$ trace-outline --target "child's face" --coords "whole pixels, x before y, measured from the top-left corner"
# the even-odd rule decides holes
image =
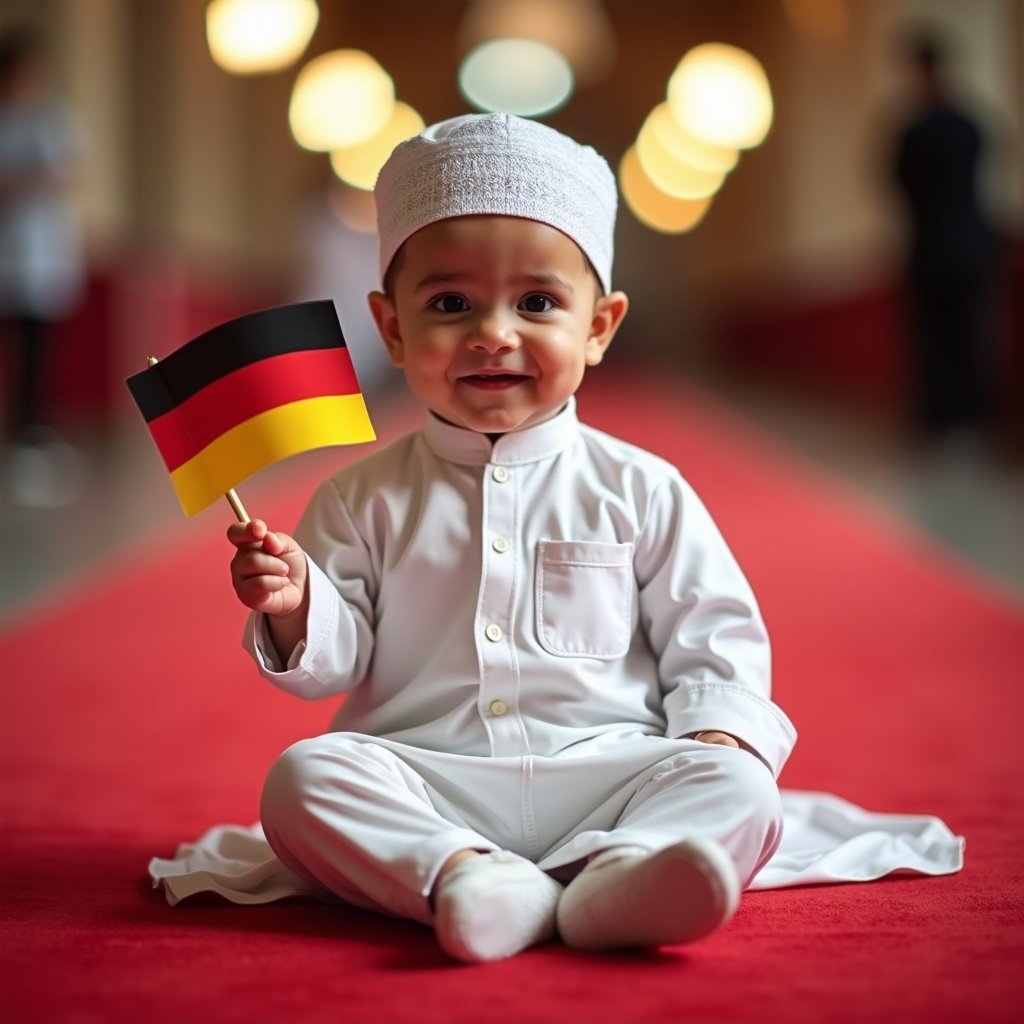
[[[539,222],[501,216],[468,216],[439,221],[418,231],[402,245],[393,275],[392,294],[374,293],[369,302],[392,362],[403,369],[412,392],[436,414],[459,426],[486,433],[501,433],[529,426],[553,416],[579,387],[586,367],[598,365],[628,306],[624,293],[600,295],[597,281],[579,247],[560,231]]]

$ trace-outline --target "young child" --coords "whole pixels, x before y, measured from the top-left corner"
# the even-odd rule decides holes
[[[370,295],[371,309],[391,360],[429,411],[425,427],[335,475],[318,490],[292,538],[257,521],[231,526],[233,588],[253,613],[247,641],[263,676],[306,700],[348,692],[328,733],[293,745],[270,770],[260,806],[263,829],[278,859],[309,884],[350,903],[431,924],[443,949],[463,962],[494,961],[556,937],[579,950],[689,943],[728,921],[744,888],[779,845],[782,816],[775,779],[796,738],[788,718],[770,701],[770,645],[751,590],[706,510],[675,468],[653,455],[580,424],[573,398],[587,368],[599,364],[627,310],[627,296],[610,288],[616,181],[599,154],[538,123],[494,113],[461,117],[434,126],[396,148],[376,184],[383,290]]]

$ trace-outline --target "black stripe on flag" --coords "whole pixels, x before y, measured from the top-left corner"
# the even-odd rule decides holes
[[[214,381],[252,363],[291,352],[346,346],[333,300],[316,300],[275,307],[245,315],[217,326],[191,340],[154,366],[127,379],[127,384],[147,423],[168,412]]]

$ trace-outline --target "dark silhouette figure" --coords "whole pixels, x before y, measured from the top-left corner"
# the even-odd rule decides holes
[[[935,39],[919,37],[904,43],[904,54],[917,87],[916,108],[900,135],[896,155],[896,179],[906,205],[909,220],[908,293],[912,323],[912,358],[915,387],[914,408],[917,425],[929,436],[957,427],[983,427],[990,417],[992,396],[990,340],[985,322],[994,263],[993,237],[978,199],[977,174],[984,147],[983,135],[971,117],[958,107],[946,78],[943,51]]]

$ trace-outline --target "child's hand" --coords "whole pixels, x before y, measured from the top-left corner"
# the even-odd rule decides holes
[[[697,733],[693,737],[694,740],[701,742],[739,748],[740,744],[736,738],[726,733],[714,730],[708,730]]]
[[[263,520],[254,520],[247,524],[239,523],[232,524],[227,533],[228,539],[237,549],[231,562],[231,578],[236,595],[245,606],[271,616],[305,618],[307,567],[303,551],[291,537],[285,534],[270,532]]]

